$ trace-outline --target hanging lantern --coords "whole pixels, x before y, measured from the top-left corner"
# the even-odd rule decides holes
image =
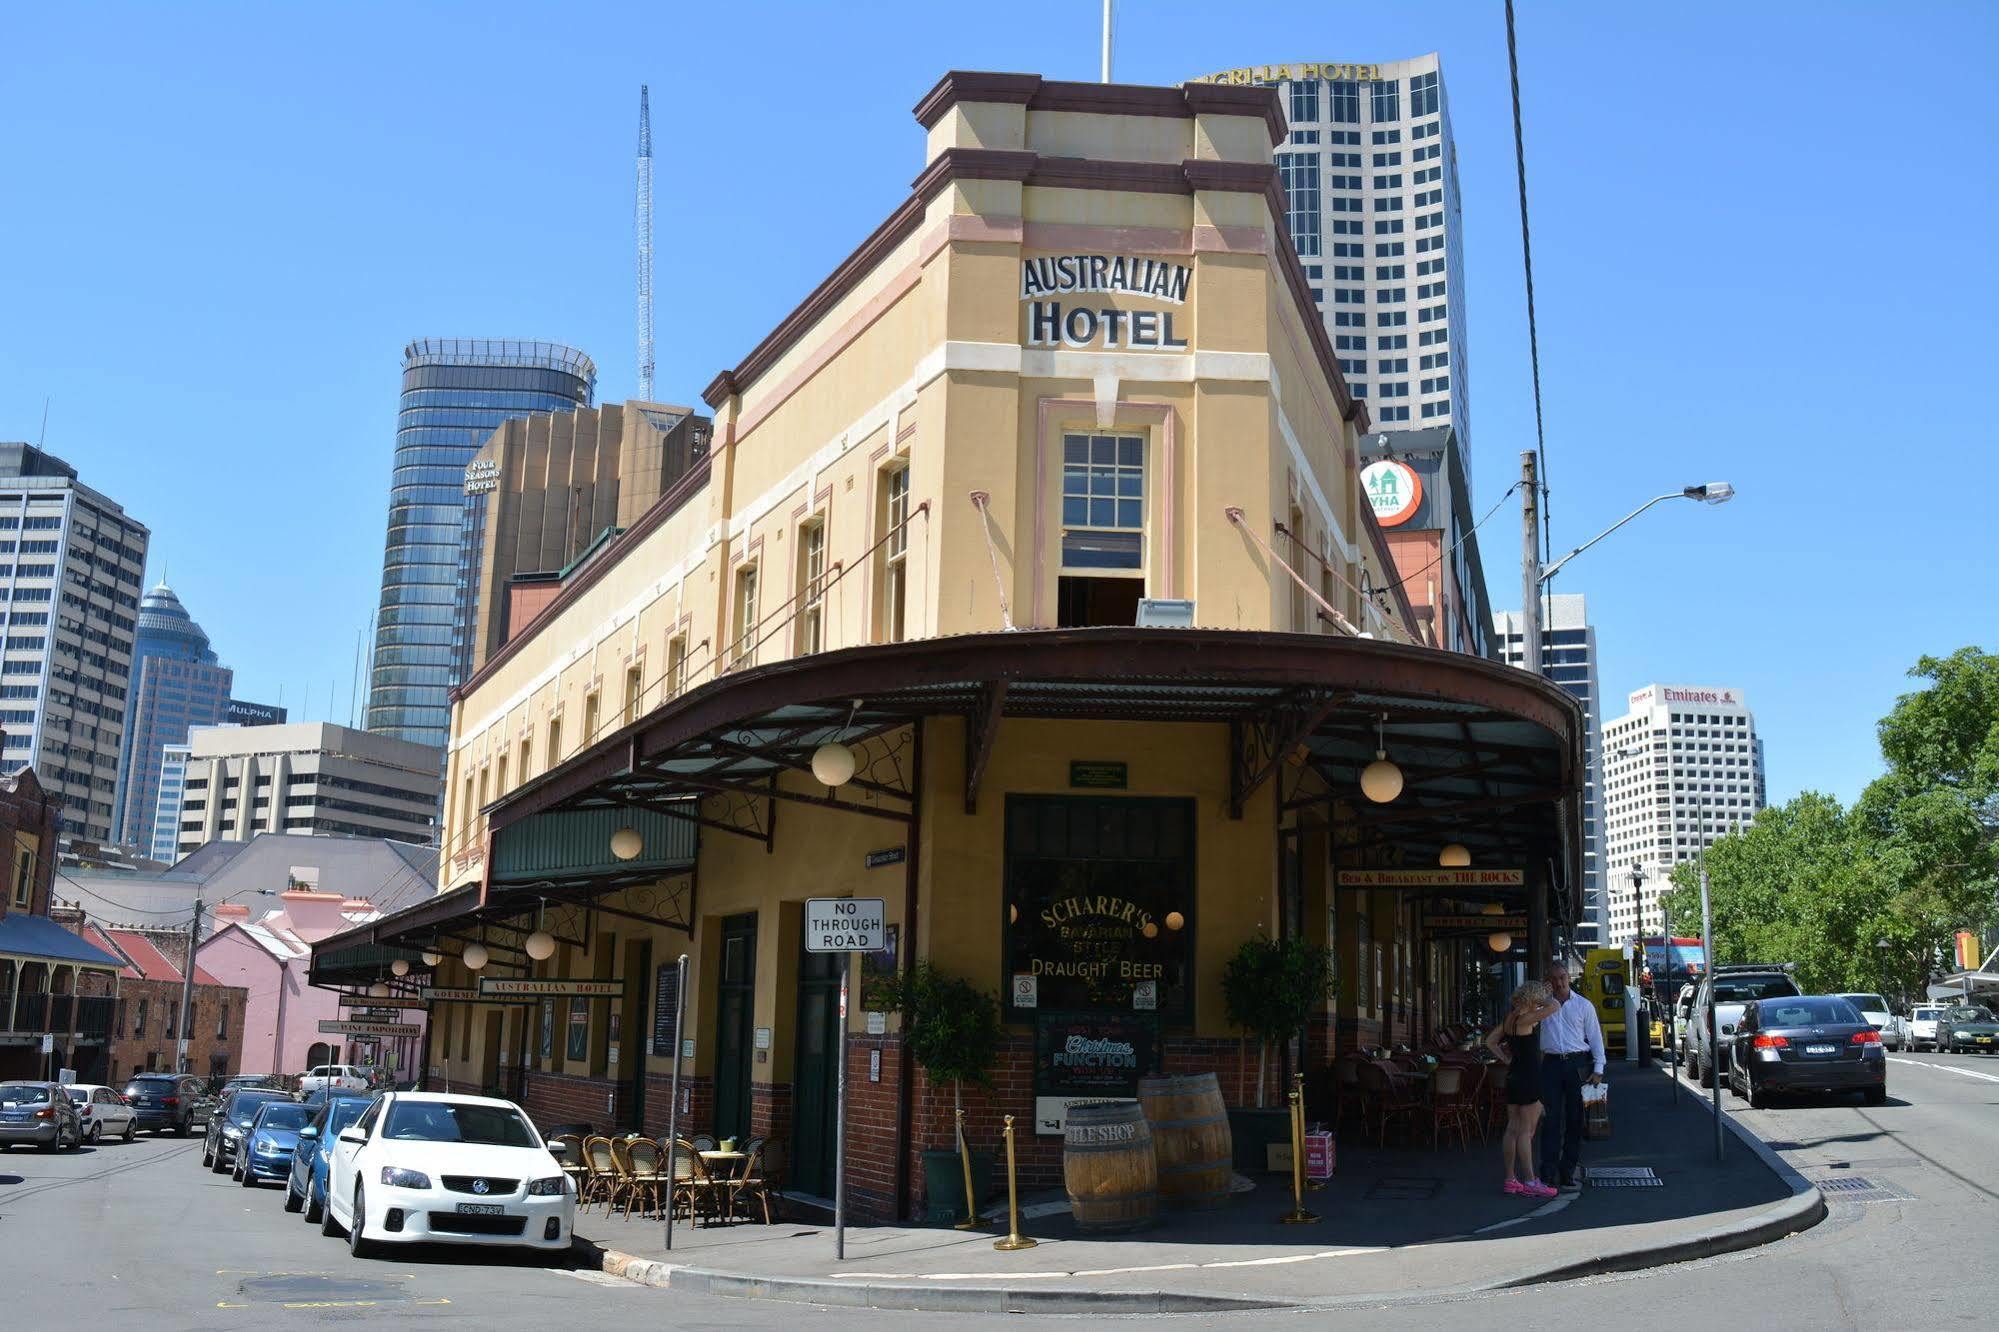
[[[1487,942],[1490,949],[1496,953],[1505,953],[1512,948],[1512,936],[1505,932],[1495,932],[1488,936]]]
[[[1360,775],[1360,784],[1365,797],[1375,803],[1390,803],[1401,794],[1404,784],[1403,771],[1386,756],[1384,734],[1386,715],[1377,723],[1377,745],[1376,758],[1363,769]]]
[[[1445,846],[1439,851],[1439,866],[1448,868],[1467,867],[1471,864],[1471,857],[1468,848],[1459,843],[1452,843]]]
[[[1167,928],[1172,931],[1179,931],[1185,926],[1184,916],[1178,911],[1171,911],[1164,917],[1164,922]]]
[[[389,986],[384,982],[378,981],[368,986],[367,995],[371,998],[387,998],[390,993]]]
[[[628,861],[637,858],[643,850],[643,838],[636,829],[629,827],[622,827],[613,832],[610,839],[610,849],[616,859]]]
[[[524,943],[524,949],[530,958],[539,961],[545,960],[552,956],[556,950],[556,939],[545,930],[538,929],[528,935]]]
[[[421,958],[426,967],[435,968],[441,963],[442,954],[432,950],[424,950],[421,954]]]
[[[1147,939],[1151,939],[1156,938],[1159,932],[1159,927],[1155,922],[1147,921],[1141,929],[1142,936]]]
[[[818,747],[813,753],[810,765],[814,778],[826,787],[838,787],[844,785],[854,777],[857,765],[853,750],[844,744],[829,742]]]
[[[398,958],[391,962],[390,969],[393,975],[400,978],[408,975],[411,969],[410,964],[406,959]]]
[[[482,970],[488,963],[490,959],[489,951],[483,943],[475,941],[466,945],[461,956],[461,960],[467,969],[474,971]]]

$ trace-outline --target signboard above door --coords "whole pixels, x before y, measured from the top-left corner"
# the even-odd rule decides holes
[[[507,979],[481,977],[479,984],[480,997],[549,997],[620,998],[626,993],[626,982],[610,980],[579,980],[512,978]]]
[[[1417,869],[1343,869],[1338,871],[1337,884],[1344,888],[1468,888],[1517,887],[1525,883],[1524,870],[1516,868],[1421,868]]]

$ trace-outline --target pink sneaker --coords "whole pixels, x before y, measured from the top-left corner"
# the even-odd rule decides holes
[[[1527,1196],[1542,1199],[1551,1199],[1559,1196],[1559,1191],[1537,1180],[1533,1180],[1522,1185],[1521,1192]]]
[[[1526,1192],[1525,1186],[1516,1179],[1508,1179],[1503,1184],[1502,1191],[1509,1195],[1520,1195]]]

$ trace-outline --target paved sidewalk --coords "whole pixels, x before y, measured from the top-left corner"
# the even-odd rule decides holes
[[[1306,1199],[1319,1224],[1283,1227],[1275,1219],[1291,1207],[1287,1180],[1267,1175],[1216,1212],[1167,1214],[1157,1228],[1130,1237],[1079,1236],[1059,1200],[1036,1199],[1022,1228],[1039,1246],[1005,1254],[991,1247],[1003,1225],[978,1234],[913,1226],[849,1226],[846,1262],[835,1262],[832,1227],[814,1224],[676,1226],[674,1251],[668,1256],[660,1223],[579,1216],[579,1240],[602,1251],[603,1268],[649,1284],[818,1304],[974,1312],[1128,1312],[1372,1304],[1645,1267],[1762,1243],[1813,1225],[1825,1212],[1819,1193],[1752,1138],[1731,1134],[1725,1162],[1714,1161],[1712,1122],[1704,1103],[1659,1070],[1611,1066],[1614,1138],[1584,1145],[1584,1168],[1651,1168],[1660,1186],[1622,1186],[1599,1180],[1542,1204],[1500,1193],[1497,1140],[1437,1151],[1340,1143],[1339,1176]]]

